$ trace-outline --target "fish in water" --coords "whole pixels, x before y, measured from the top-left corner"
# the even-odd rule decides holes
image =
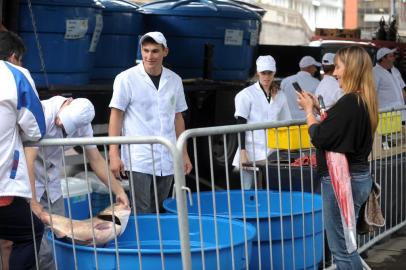
[[[112,240],[117,236],[119,236],[125,231],[131,211],[129,207],[122,204],[113,204],[113,205],[103,210],[95,218],[84,220],[72,220],[66,217],[58,215],[51,215],[53,232],[54,232],[57,238],[61,238],[65,237],[75,241],[75,243],[83,245],[93,245],[94,242],[97,245],[102,245]]]

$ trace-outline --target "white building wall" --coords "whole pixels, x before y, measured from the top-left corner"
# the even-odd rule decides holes
[[[292,9],[298,12],[302,15],[304,19],[311,29],[320,28],[343,28],[343,0],[253,0],[254,2],[271,5]]]

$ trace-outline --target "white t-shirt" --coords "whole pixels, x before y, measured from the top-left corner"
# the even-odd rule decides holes
[[[405,83],[402,78],[400,73],[397,68],[393,67],[390,72],[377,63],[373,69],[376,86],[377,90],[379,107],[381,109],[405,105],[402,91],[405,86]],[[405,114],[403,118],[405,120]]]
[[[316,97],[317,96],[321,95],[323,98],[324,103],[326,107],[326,109],[328,109],[334,105],[343,95],[344,94],[338,83],[337,79],[335,77],[328,75],[324,75],[324,76],[317,88],[315,92]]]
[[[187,110],[183,86],[181,78],[175,73],[164,67],[161,76],[158,91],[149,76],[145,71],[142,63],[119,74],[114,81],[113,94],[109,107],[115,108],[124,112],[122,132],[122,136],[158,136],[166,138],[175,143],[176,141],[175,122],[175,114]],[[136,171],[141,173],[154,174],[152,160],[151,145],[141,144],[132,144],[129,148],[128,145],[122,145],[121,156],[126,170]],[[172,157],[166,147],[159,144],[153,145],[155,166],[155,174],[159,176],[173,175]]]
[[[235,108],[236,108],[234,116],[237,118],[242,117],[246,119],[248,124],[252,123],[269,122],[287,120],[291,120],[291,115],[287,103],[286,97],[283,92],[279,91],[275,97],[268,102],[263,91],[260,86],[259,82],[258,82],[244,89],[237,94],[235,98]],[[255,146],[255,160],[264,160],[272,151],[266,147],[266,132],[263,130],[255,130],[253,134],[254,140],[251,132],[246,132],[245,141],[245,149],[247,150],[248,156],[251,161],[254,160],[253,146]],[[238,148],[233,161],[233,166],[239,166],[240,152]]]
[[[38,154],[35,163],[36,191],[37,200],[39,201],[45,191],[45,185],[48,180],[48,189],[49,193],[48,195],[52,203],[54,202],[62,196],[61,183],[61,178],[63,177],[63,149],[65,150],[65,151],[73,147],[66,145],[62,150],[62,146],[48,146],[38,150]],[[56,96],[46,100],[41,101],[44,110],[46,126],[46,134],[44,138],[48,139],[51,138],[63,138],[63,134],[62,129],[55,124],[55,119],[59,110],[67,98],[60,96]],[[91,124],[89,124],[79,128],[72,134],[68,135],[68,138],[80,138],[93,137],[93,130]],[[86,149],[96,148],[96,145],[86,145]],[[46,176],[44,173],[44,158],[45,156]]]
[[[299,108],[297,101],[297,96],[296,91],[292,85],[293,82],[298,82],[302,89],[309,92],[314,93],[316,89],[320,82],[319,80],[313,77],[310,73],[303,71],[299,71],[297,74],[289,76],[282,80],[281,85],[281,90],[285,93],[290,111],[293,119],[303,119],[306,117],[304,111]]]

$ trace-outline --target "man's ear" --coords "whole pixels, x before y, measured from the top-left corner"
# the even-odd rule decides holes
[[[164,57],[166,57],[167,56],[169,52],[169,48],[164,48]]]
[[[21,66],[21,62],[19,56],[18,58],[14,52],[7,60],[9,62],[15,65],[20,66]]]

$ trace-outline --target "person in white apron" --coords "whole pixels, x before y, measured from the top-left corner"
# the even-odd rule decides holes
[[[273,81],[276,71],[276,64],[274,58],[269,55],[264,56],[259,56],[256,62],[258,82],[244,89],[237,94],[235,98],[235,112],[234,116],[239,124],[265,122],[287,120],[291,120],[291,114],[288,106],[286,97],[284,93],[278,90],[277,86]],[[232,164],[238,169],[243,167],[242,165],[256,160],[257,161],[267,159],[272,150],[267,148],[266,142],[266,138],[264,130],[257,130],[253,131],[247,131],[241,138],[241,146],[238,148]],[[253,171],[242,170],[242,185],[244,189],[249,189],[253,188],[253,183],[254,175]]]

